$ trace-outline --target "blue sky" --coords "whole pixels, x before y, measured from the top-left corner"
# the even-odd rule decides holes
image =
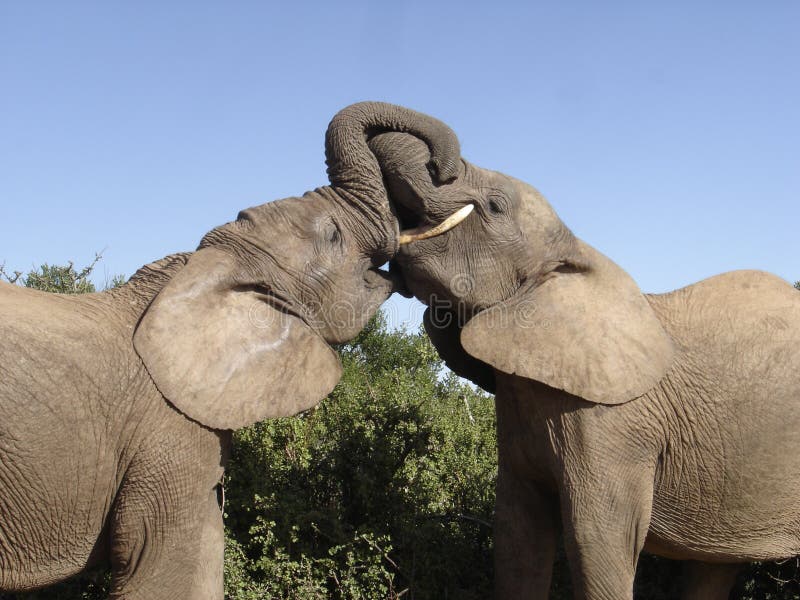
[[[766,269],[790,280],[800,279],[800,3],[794,1],[541,3],[399,2],[282,2],[277,9],[264,2],[1,2],[0,15],[0,263],[22,271],[44,262],[86,264],[97,251],[104,251],[98,282],[173,252],[193,249],[206,230],[234,218],[240,209],[326,184],[323,142],[327,122],[341,107],[367,98],[398,103],[432,114],[450,124],[460,137],[464,156],[478,165],[508,173],[540,188],[572,231],[626,268],[646,291],[666,291],[730,269]],[[410,301],[390,300],[393,323],[418,322],[419,311]]]

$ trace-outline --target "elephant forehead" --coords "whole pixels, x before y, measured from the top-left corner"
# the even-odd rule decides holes
[[[243,224],[243,232],[273,236],[278,235],[297,237],[307,236],[317,231],[323,222],[330,219],[332,215],[332,206],[321,198],[304,196],[286,198],[251,207],[240,212],[236,222]]]

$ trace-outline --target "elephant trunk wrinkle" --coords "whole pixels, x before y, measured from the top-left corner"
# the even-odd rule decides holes
[[[348,232],[357,239],[358,246],[365,255],[374,257],[381,262],[386,262],[398,252],[399,223],[397,218],[391,211],[388,205],[388,198],[385,202],[386,206],[378,210],[374,205],[361,201],[361,197],[354,189],[338,188],[329,188],[333,202],[340,206],[345,217],[348,221]]]

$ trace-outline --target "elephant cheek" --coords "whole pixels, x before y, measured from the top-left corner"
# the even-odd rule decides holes
[[[445,274],[439,272],[438,265],[432,264],[421,255],[417,256],[397,256],[396,261],[403,280],[404,291],[420,300],[424,304],[429,305],[445,302],[452,299],[447,283],[450,278],[442,276]]]
[[[424,273],[415,269],[404,271],[404,279],[409,293],[426,305],[439,304],[446,300],[446,296],[431,283],[431,278]]]
[[[390,296],[393,290],[392,282],[388,280],[372,285],[366,285],[356,291],[341,297],[336,301],[323,305],[316,314],[315,319],[318,331],[327,342],[331,344],[345,343],[351,340],[359,333],[381,306]]]
[[[398,274],[374,269],[370,269],[367,275],[365,289],[365,296],[361,304],[367,308],[366,323],[380,306],[384,302],[390,297],[397,287],[405,285],[401,277],[398,281]]]

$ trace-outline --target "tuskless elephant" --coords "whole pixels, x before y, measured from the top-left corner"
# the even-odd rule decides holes
[[[759,271],[731,271],[664,295],[643,294],[624,269],[572,234],[536,189],[514,178],[462,161],[456,180],[444,186],[433,181],[426,167],[430,151],[412,136],[388,132],[368,142],[381,164],[390,198],[403,227],[427,227],[459,209],[473,211],[459,227],[443,235],[402,245],[394,260],[410,292],[428,306],[423,322],[435,347],[452,370],[496,394],[499,466],[494,537],[497,600],[547,598],[558,537],[562,535],[578,599],[630,599],[639,552],[644,551],[690,562],[684,598],[726,599],[741,562],[782,559],[800,554],[800,293],[781,278]]]
[[[0,591],[20,591],[55,583],[99,562],[111,563],[112,598],[131,600],[220,600],[222,596],[223,524],[216,491],[229,453],[232,430],[268,417],[290,416],[313,406],[334,388],[342,372],[338,357],[329,344],[352,339],[393,290],[392,277],[378,268],[396,252],[400,231],[390,211],[378,164],[365,143],[370,135],[394,129],[418,136],[433,153],[430,168],[440,182],[453,178],[459,159],[458,139],[443,123],[407,109],[380,103],[359,103],[343,110],[333,118],[325,138],[330,186],[242,211],[236,220],[206,233],[195,253],[175,254],[143,267],[121,288],[84,296],[60,296],[0,283]]]

